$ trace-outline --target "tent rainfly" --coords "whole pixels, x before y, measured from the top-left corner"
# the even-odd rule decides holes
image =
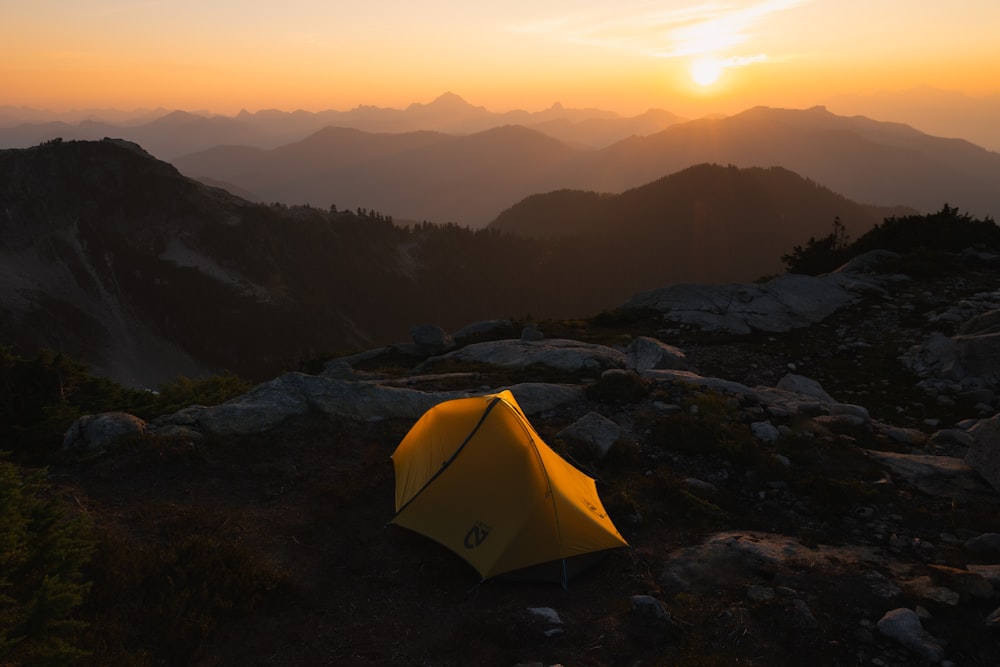
[[[509,390],[495,394],[444,401],[427,411],[413,426],[392,455],[396,483],[395,494],[396,513],[391,522],[429,537],[457,553],[477,570],[484,580],[503,575],[527,574],[533,578],[551,579],[565,584],[571,575],[607,550],[628,545],[605,512],[593,479],[573,466],[547,446],[531,425]]]

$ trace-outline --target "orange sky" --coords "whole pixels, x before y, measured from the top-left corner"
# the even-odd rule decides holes
[[[546,108],[557,101],[572,107],[597,107],[631,115],[656,107],[689,116],[740,111],[756,104],[806,108],[834,96],[929,86],[977,96],[1000,95],[1000,3],[996,0],[878,0],[726,0],[653,2],[645,0],[476,3],[465,0],[367,0],[360,2],[317,0],[0,0],[0,106],[24,106],[55,110],[90,108],[169,108],[232,114],[241,109],[346,109],[362,104],[399,108],[450,91],[493,111]]]

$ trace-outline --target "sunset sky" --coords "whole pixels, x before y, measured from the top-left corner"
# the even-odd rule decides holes
[[[994,0],[720,0],[716,1],[580,0],[477,2],[450,0],[278,0],[0,0],[0,105],[59,110],[90,108],[162,108],[233,114],[242,109],[347,109],[362,104],[399,108],[450,91],[493,111],[544,109],[558,101],[569,107],[597,107],[631,115],[657,107],[687,115],[735,112],[757,104],[806,108],[833,96],[928,86],[975,96],[1000,95],[1000,2]]]

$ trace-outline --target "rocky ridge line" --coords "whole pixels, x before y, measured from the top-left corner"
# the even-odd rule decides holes
[[[783,439],[847,443],[879,470],[879,478],[861,483],[903,497],[921,496],[921,502],[974,504],[995,515],[1000,504],[1000,427],[995,360],[1000,358],[1000,291],[979,291],[950,306],[923,314],[931,328],[942,323],[958,329],[954,335],[935,330],[907,348],[898,361],[920,377],[919,388],[938,407],[974,406],[975,413],[948,425],[934,419],[898,425],[854,401],[837,401],[819,382],[788,367],[775,383],[755,385],[698,371],[699,357],[659,339],[695,330],[734,335],[779,334],[812,327],[867,299],[891,303],[909,277],[874,273],[882,255],[862,258],[834,274],[815,278],[786,276],[758,286],[678,286],[636,296],[625,308],[658,311],[666,328],[656,336],[636,336],[620,347],[545,336],[536,328],[526,328],[520,339],[469,342],[506,323],[481,323],[450,335],[435,327],[414,327],[412,342],[331,361],[321,374],[287,373],[219,406],[194,406],[147,423],[125,414],[84,417],[69,430],[63,448],[86,458],[108,452],[130,438],[155,436],[193,443],[265,432],[310,414],[348,421],[414,420],[439,401],[509,388],[533,422],[551,426],[557,440],[588,454],[596,470],[615,447],[627,442],[640,452],[643,466],[667,466],[692,472],[684,481],[690,492],[709,501],[729,487],[744,489],[737,468],[694,465],[690,454],[665,452],[653,445],[647,417],[699,412],[698,398],[712,395],[735,413],[764,456],[794,479],[798,463],[777,452]],[[849,515],[818,520],[795,495],[792,484],[778,479],[746,498],[763,517],[771,512],[801,524],[798,536],[758,530],[724,530],[704,535],[689,544],[660,544],[656,595],[633,595],[629,623],[639,642],[656,644],[679,630],[664,603],[681,595],[703,595],[722,588],[743,588],[748,605],[776,610],[780,627],[816,637],[832,624],[835,612],[823,606],[822,587],[853,581],[874,604],[858,610],[853,627],[843,629],[858,661],[894,665],[907,660],[954,666],[956,638],[942,634],[964,624],[995,640],[1000,629],[1000,536],[993,530],[941,530],[934,534],[905,520],[901,511],[862,501],[852,503]],[[492,383],[488,369],[513,369],[516,374],[541,367],[578,381]],[[624,387],[636,382],[645,388],[645,398],[626,403],[591,398],[587,388],[599,383]],[[411,371],[393,375],[362,369],[387,353],[420,360]],[[839,523],[843,534],[839,544],[821,544],[802,536],[831,522]],[[873,343],[847,337],[851,324],[835,328],[847,353]],[[615,518],[634,533],[648,522],[638,511]]]

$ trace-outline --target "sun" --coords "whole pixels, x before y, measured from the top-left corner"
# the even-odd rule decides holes
[[[689,72],[693,81],[699,85],[705,87],[709,86],[717,82],[721,76],[725,67],[723,61],[713,58],[706,58],[695,61],[691,66]]]

